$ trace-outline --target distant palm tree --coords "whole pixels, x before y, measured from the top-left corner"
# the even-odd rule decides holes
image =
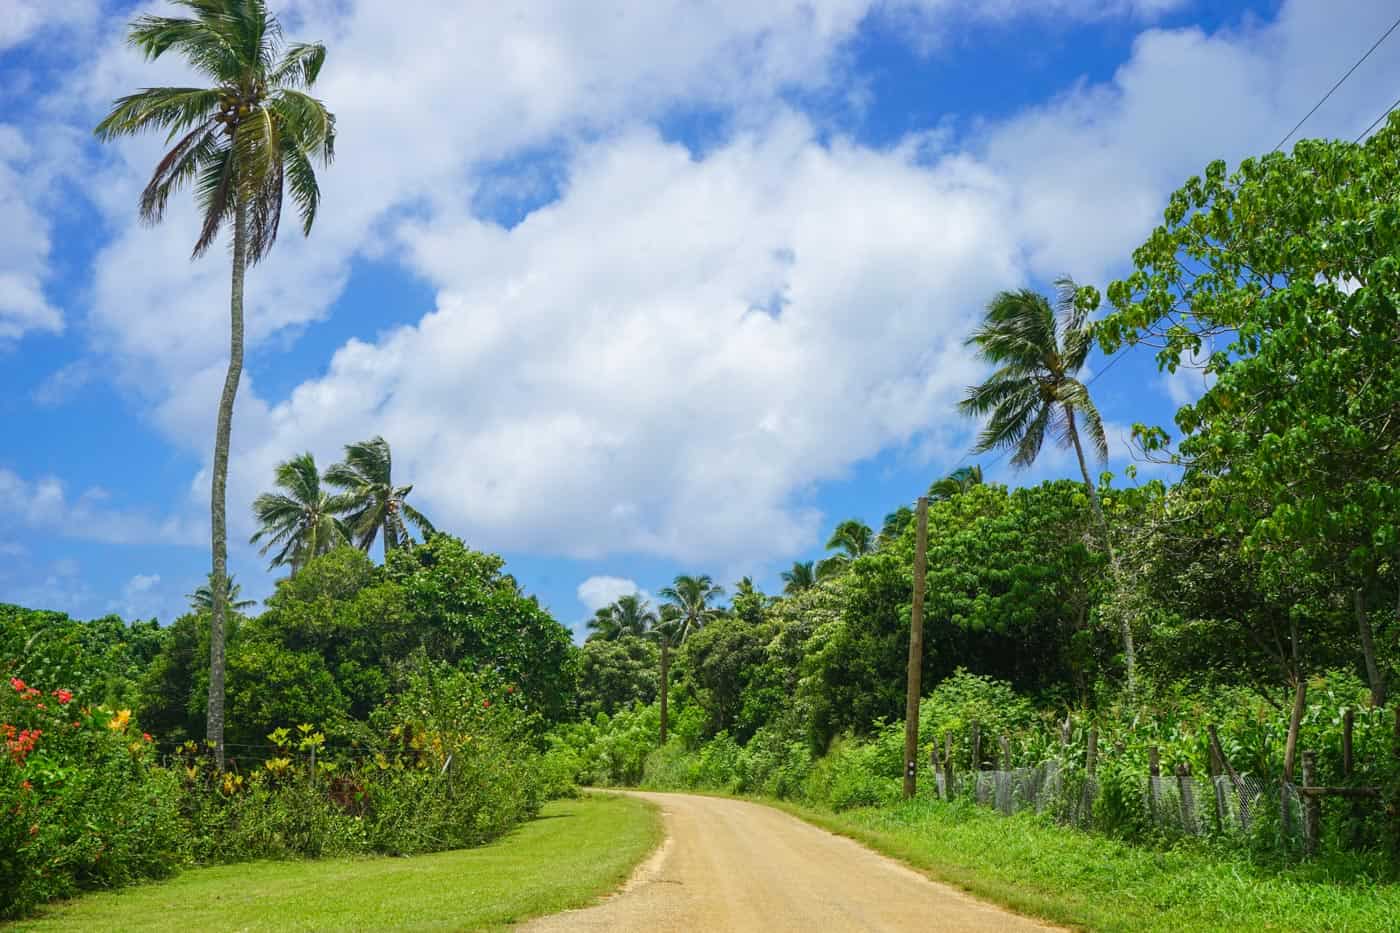
[[[1117,580],[1121,576],[1095,483],[1089,471],[1080,434],[1081,421],[1098,462],[1107,460],[1108,448],[1102,421],[1085,385],[1077,377],[1093,345],[1093,328],[1084,309],[1076,300],[1078,286],[1068,277],[1057,281],[1057,299],[1054,308],[1047,298],[1031,290],[999,293],[989,304],[985,321],[966,341],[984,360],[998,367],[984,383],[970,388],[958,407],[964,414],[988,419],[974,448],[978,454],[997,449],[1014,449],[1011,464],[1026,468],[1039,457],[1047,432],[1053,432],[1058,443],[1075,451],[1094,520]],[[1129,694],[1135,690],[1135,648],[1128,618],[1120,619]]]
[[[382,437],[376,436],[370,440],[345,446],[345,461],[334,465],[325,472],[325,481],[345,492],[346,513],[345,521],[358,547],[369,552],[375,539],[382,533],[385,553],[413,543],[406,523],[412,523],[425,538],[435,531],[429,520],[405,501],[413,485],[394,486],[392,479],[392,457],[389,445]]]
[[[192,593],[185,596],[190,602],[191,609],[197,613],[203,613],[212,612],[213,602],[213,590],[212,581],[201,585]],[[234,612],[241,612],[256,605],[256,600],[240,600],[241,588],[230,573],[227,579],[228,609]]]
[[[877,542],[882,546],[900,537],[913,522],[915,518],[915,511],[908,506],[902,506],[885,516]]]
[[[245,271],[268,253],[277,237],[285,188],[289,187],[306,235],[311,229],[321,197],[312,161],[329,164],[334,154],[335,119],[322,102],[308,95],[326,58],[322,44],[283,44],[280,25],[262,0],[171,0],[192,13],[193,18],[140,15],[131,25],[127,41],[152,61],[174,49],[213,86],[148,88],[118,99],[94,132],[102,142],[155,130],[163,133],[173,146],[160,161],[140,198],[140,218],[153,225],[162,219],[170,194],[192,185],[203,223],[192,254],[202,256],[231,222],[230,357],[217,415],[211,477],[212,588],[215,593],[227,593],[226,481],[233,408],[243,365]],[[218,767],[223,768],[225,651],[223,619],[226,599],[215,599],[212,605],[207,739],[215,748]]]
[[[873,552],[876,544],[874,533],[868,525],[856,519],[849,519],[838,524],[826,545],[828,551],[836,550],[838,553],[817,563],[816,574],[818,579],[825,579],[843,572],[854,559]]]
[[[615,640],[624,636],[645,636],[658,618],[648,602],[639,593],[621,596],[613,603],[599,609],[588,623],[588,627],[593,630],[587,640]]]
[[[983,474],[980,465],[973,464],[959,468],[931,485],[928,494],[931,501],[938,501],[950,499],[959,494],[964,493],[973,487],[983,484]]]
[[[813,561],[794,562],[791,569],[780,574],[781,579],[785,582],[784,594],[791,596],[811,588],[817,581]]]
[[[678,575],[672,585],[662,589],[659,594],[667,601],[662,605],[660,615],[652,628],[652,636],[660,645],[661,700],[660,713],[660,740],[663,745],[668,736],[669,657],[671,650],[682,644],[688,636],[721,614],[722,610],[712,604],[724,595],[723,588],[714,584],[709,575]]]
[[[280,547],[269,567],[288,565],[293,575],[312,558],[349,542],[350,532],[336,515],[346,510],[347,500],[325,492],[312,454],[308,452],[279,464],[276,470],[276,485],[286,491],[261,493],[253,502],[253,510],[260,527],[250,540],[252,544],[267,539],[259,553],[266,555],[273,547]]]

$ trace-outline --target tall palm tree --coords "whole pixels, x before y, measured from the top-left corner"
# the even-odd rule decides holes
[[[931,501],[940,501],[950,499],[954,496],[966,492],[973,487],[983,484],[983,474],[980,465],[975,464],[959,468],[931,485],[928,494]]]
[[[252,544],[267,539],[259,553],[266,555],[274,547],[280,546],[269,567],[288,565],[293,575],[312,558],[350,541],[349,530],[336,516],[346,510],[347,502],[341,497],[332,495],[324,489],[312,454],[308,452],[279,464],[276,470],[276,485],[286,492],[264,492],[254,500],[253,510],[260,527],[250,540]]]
[[[874,533],[870,527],[857,519],[849,519],[838,524],[826,545],[828,551],[840,552],[817,563],[816,569],[817,579],[824,579],[841,573],[856,558],[874,551],[876,543]]]
[[[784,583],[784,594],[791,596],[813,587],[817,581],[813,561],[801,562],[795,561],[790,570],[782,572],[780,576]]]
[[[599,609],[588,623],[588,627],[593,630],[588,640],[615,640],[624,636],[645,636],[657,619],[648,601],[638,593],[621,596],[614,603]]]
[[[243,363],[243,304],[245,269],[265,256],[276,240],[285,188],[289,188],[305,234],[309,234],[321,199],[313,163],[330,164],[334,150],[334,117],[321,102],[308,95],[326,58],[320,43],[284,45],[279,24],[262,0],[171,0],[192,13],[191,17],[139,16],[131,25],[127,41],[152,61],[173,49],[210,83],[205,87],[157,87],[119,98],[94,131],[101,141],[162,130],[172,147],[159,162],[139,201],[140,217],[149,224],[161,221],[170,195],[192,185],[203,220],[192,256],[204,255],[226,224],[232,222],[229,363],[217,415],[211,479],[212,588],[215,595],[227,593],[226,481],[232,414]],[[224,761],[224,598],[212,602],[207,734],[221,769]]]
[[[213,602],[212,574],[210,580],[196,588],[194,592],[185,596],[189,601],[191,609],[197,613],[212,612]],[[241,587],[236,582],[232,574],[227,577],[227,609],[237,614],[256,605],[256,601],[241,599]]]
[[[324,478],[326,482],[345,491],[348,515],[345,520],[360,548],[369,552],[376,537],[382,533],[385,553],[413,543],[406,523],[412,523],[425,538],[435,530],[427,518],[405,501],[413,485],[395,486],[392,481],[392,457],[389,445],[382,437],[376,436],[370,440],[345,446],[345,460],[328,468]]]
[[[985,322],[966,340],[984,360],[998,367],[982,384],[970,388],[958,407],[962,413],[987,420],[974,448],[978,454],[997,449],[1014,449],[1011,464],[1026,468],[1038,458],[1048,431],[1053,433],[1058,443],[1075,451],[1095,523],[1116,580],[1122,580],[1094,479],[1090,476],[1081,435],[1081,424],[1098,462],[1107,460],[1108,447],[1101,418],[1084,383],[1077,378],[1093,345],[1093,329],[1086,310],[1076,300],[1078,286],[1069,278],[1057,280],[1057,298],[1053,307],[1047,298],[1031,290],[998,293],[988,306]],[[1129,694],[1135,690],[1135,651],[1130,623],[1125,614],[1120,621]]]
[[[669,656],[672,649],[678,647],[693,632],[703,627],[723,612],[712,603],[724,596],[724,590],[707,575],[678,575],[672,585],[661,589],[660,594],[664,601],[659,618],[652,628],[653,636],[660,645],[661,702],[660,711],[660,740],[663,745],[668,737]]]

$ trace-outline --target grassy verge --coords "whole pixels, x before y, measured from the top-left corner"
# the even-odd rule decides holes
[[[1103,931],[1260,930],[1400,931],[1400,887],[1349,874],[1344,866],[1311,866],[1275,871],[1197,848],[1164,851],[1127,845],[1099,836],[1045,824],[1029,814],[1007,817],[973,806],[917,801],[888,808],[854,810],[838,814],[785,804],[777,806],[823,828],[847,836],[920,869],[932,877],[1018,911],[1072,927]]]
[[[620,885],[663,836],[659,813],[643,801],[612,795],[587,795],[583,799],[551,802],[537,819],[489,846],[410,858],[378,858],[237,864],[190,870],[171,881],[85,897],[51,907],[38,918],[6,928],[51,933],[98,930],[188,931],[459,930],[497,929],[510,922],[581,906]]]

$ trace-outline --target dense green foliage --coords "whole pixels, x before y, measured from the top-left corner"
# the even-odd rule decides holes
[[[0,672],[12,681],[0,687],[0,724],[7,745],[0,759],[0,876],[0,917],[21,914],[48,899],[168,874],[181,866],[262,858],[313,857],[371,852],[412,853],[474,845],[496,837],[572,786],[572,773],[546,766],[544,730],[575,707],[577,653],[566,631],[505,573],[499,557],[469,550],[456,539],[437,534],[424,544],[392,548],[383,567],[349,545],[310,560],[278,587],[260,616],[230,615],[228,650],[228,770],[220,771],[200,736],[208,681],[209,599],[193,599],[197,610],[166,627],[109,618],[83,623],[57,613],[0,607]],[[642,676],[639,696],[613,697],[611,706],[655,697]]]

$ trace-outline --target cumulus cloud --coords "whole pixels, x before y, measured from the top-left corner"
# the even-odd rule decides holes
[[[51,246],[48,221],[40,207],[54,172],[41,157],[44,153],[32,146],[17,127],[0,122],[0,215],[6,218],[0,228],[0,345],[31,332],[60,333],[64,324],[62,313],[45,296],[44,283]]]
[[[113,508],[108,504],[109,494],[99,487],[90,487],[75,497],[69,495],[60,479],[53,477],[27,480],[11,470],[0,468],[0,513],[3,517],[0,528],[9,533],[18,533],[17,529],[40,530],[47,534],[114,544],[137,544],[156,543],[195,546],[207,543],[207,535],[200,524],[178,516],[161,519],[137,510]]]
[[[592,576],[580,583],[576,591],[578,598],[590,614],[613,603],[621,597],[639,593],[649,600],[650,596],[643,591],[634,580],[612,576]]]
[[[931,154],[918,134],[890,149],[870,149],[788,110],[783,92],[837,82],[847,75],[846,43],[876,6],[863,0],[695,5],[681,0],[599,10],[568,2],[464,7],[445,0],[418,3],[419,18],[435,23],[432,43],[399,29],[403,5],[296,0],[286,5],[292,34],[326,40],[333,50],[319,89],[340,116],[341,158],[325,175],[326,207],[310,242],[291,234],[250,278],[249,339],[254,352],[326,314],[359,257],[401,261],[434,286],[437,300],[413,325],[341,346],[326,370],[279,398],[262,398],[250,380],[239,398],[230,502],[249,501],[279,459],[306,447],[329,459],[346,440],[381,432],[395,444],[396,466],[440,524],[497,547],[591,556],[627,551],[720,562],[790,554],[812,544],[821,521],[810,492],[874,455],[966,429],[952,421],[952,400],[978,373],[958,344],[988,292],[1065,272],[1101,283],[1156,221],[1167,192],[1211,158],[1265,149],[1384,26],[1383,4],[1286,2],[1275,22],[1219,31],[1147,29],[1109,82],[1077,85],[1009,120],[946,136]],[[225,350],[227,268],[216,259],[186,263],[195,223],[185,198],[156,231],[134,225],[135,196],[159,148],[154,140],[109,149],[88,190],[115,233],[96,261],[90,319],[93,336],[171,439],[206,456]],[[178,64],[143,65],[114,37],[63,91],[73,120],[88,126],[116,89],[180,79]],[[1008,17],[1032,9],[1081,18],[1130,16],[1146,22],[1178,5],[1170,0],[1058,0],[1052,5],[908,0],[933,32],[957,17]],[[559,168],[544,185],[525,185],[526,199],[559,195],[508,229],[479,213],[502,189],[482,173],[545,149]],[[1314,117],[1313,133],[1369,124],[1400,68],[1377,62]],[[700,155],[662,138],[650,125],[677,107],[713,108],[727,118],[722,138]],[[233,509],[234,537],[248,516]],[[43,255],[24,266],[41,277]]]

